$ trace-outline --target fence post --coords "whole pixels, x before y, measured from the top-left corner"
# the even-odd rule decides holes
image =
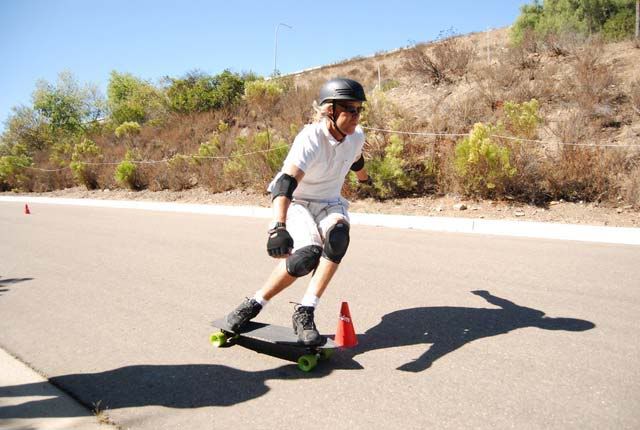
[[[640,39],[640,0],[636,0],[636,15],[635,36],[637,40]]]

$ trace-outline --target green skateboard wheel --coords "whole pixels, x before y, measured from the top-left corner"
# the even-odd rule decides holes
[[[315,368],[317,364],[317,357],[314,355],[303,355],[297,361],[299,369],[305,372],[309,372]]]
[[[225,345],[227,341],[227,336],[225,333],[221,332],[215,332],[217,333],[213,333],[210,337],[210,341],[213,347],[217,348],[221,347]]]
[[[333,355],[335,351],[334,349],[321,349],[320,352],[320,359],[323,360],[329,360]]]

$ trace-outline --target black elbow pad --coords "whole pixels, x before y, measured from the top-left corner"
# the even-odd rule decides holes
[[[276,197],[284,195],[290,200],[292,200],[294,191],[298,184],[296,178],[285,173],[283,174],[279,176],[274,185],[272,189],[272,199],[273,201]]]
[[[362,170],[364,168],[365,162],[364,157],[361,155],[359,159],[351,165],[350,170],[354,171],[355,172]]]

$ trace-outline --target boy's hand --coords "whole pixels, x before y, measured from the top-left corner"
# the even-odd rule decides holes
[[[288,256],[293,248],[294,241],[283,223],[281,223],[282,225],[277,226],[269,230],[269,237],[267,243],[267,251],[270,256],[276,258],[280,258]]]

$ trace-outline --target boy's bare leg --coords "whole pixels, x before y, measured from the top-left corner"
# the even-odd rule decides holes
[[[340,265],[325,258],[321,258],[317,268],[306,291],[306,294],[313,295],[320,298],[323,294]]]
[[[282,260],[273,271],[266,282],[258,293],[267,301],[271,299],[296,281],[296,277],[292,276],[287,272],[286,265],[286,260]],[[323,294],[340,265],[322,257],[306,291],[306,294],[310,294],[320,298]]]
[[[286,258],[281,261],[272,272],[265,284],[259,291],[259,293],[266,301],[270,300],[279,293],[295,282],[297,278],[290,275],[286,268]]]
[[[314,320],[314,312],[320,299],[338,268],[338,264],[324,258],[321,259],[302,300],[301,306],[297,307],[292,317],[294,327],[294,331],[298,336],[299,341],[307,345],[317,345],[322,343],[323,339],[316,327]]]

